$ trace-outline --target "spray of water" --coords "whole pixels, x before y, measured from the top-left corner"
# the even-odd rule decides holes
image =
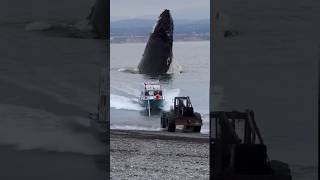
[[[140,105],[138,101],[139,95],[140,94],[138,90],[137,89],[126,87],[128,88],[119,88],[121,87],[116,88],[112,87],[115,89],[117,89],[122,92],[125,92],[126,94],[134,96],[134,97],[123,96],[115,94],[111,94],[110,97],[110,107],[116,109],[132,110],[139,111],[146,109]],[[179,95],[180,91],[180,89],[164,89],[163,91],[165,99],[164,106],[161,108],[164,110],[170,110],[170,106],[172,105],[173,98]]]
[[[177,60],[173,61],[172,62],[167,73],[168,74],[179,74],[183,72],[183,68],[177,61]],[[138,68],[136,67],[128,67],[124,68],[118,68],[117,71],[122,72],[130,73],[134,74],[138,74],[139,72]]]
[[[116,109],[132,110],[139,111],[143,110],[144,108],[138,103],[136,98],[130,98],[123,96],[112,94],[110,96],[110,107]]]
[[[179,96],[180,92],[180,89],[169,89],[171,90],[167,89],[169,90],[164,89],[163,91],[165,100],[164,106],[161,108],[166,111],[170,110],[170,106],[172,105],[174,97]]]
[[[134,97],[138,97],[140,93],[141,92],[137,89],[129,87],[125,84],[120,84],[117,86],[112,86],[112,89],[114,89],[122,93],[134,96]]]

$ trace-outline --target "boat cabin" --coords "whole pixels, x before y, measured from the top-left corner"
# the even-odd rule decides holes
[[[161,86],[159,82],[147,82],[145,83],[144,84],[144,88],[142,92],[141,93],[141,100],[162,100],[163,98],[163,96]]]

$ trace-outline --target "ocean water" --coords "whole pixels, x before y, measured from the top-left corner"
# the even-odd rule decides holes
[[[123,44],[111,44],[110,55],[110,109],[111,129],[124,129],[147,130],[160,130],[160,117],[161,111],[153,112],[149,118],[146,110],[138,103],[138,99],[143,86],[143,82],[150,80],[150,77],[141,74],[128,72],[125,70],[134,70],[137,66],[141,58],[145,47],[145,43],[125,43]],[[176,96],[189,96],[193,105],[195,111],[201,113],[203,122],[201,133],[208,133],[209,117],[209,101],[210,57],[210,45],[209,41],[200,41],[196,42],[174,42],[173,47],[173,61],[169,76],[162,76],[157,78],[163,86],[163,91],[165,99],[165,103],[162,110],[169,110],[172,103],[172,99]]]

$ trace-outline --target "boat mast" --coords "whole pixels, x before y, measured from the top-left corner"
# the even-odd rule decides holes
[[[149,118],[151,114],[150,105],[150,99],[148,99],[148,112]]]

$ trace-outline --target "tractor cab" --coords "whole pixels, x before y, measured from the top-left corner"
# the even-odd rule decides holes
[[[187,96],[185,97],[175,97],[173,106],[169,112],[163,112],[161,116],[161,127],[163,128],[167,128],[169,132],[175,132],[176,126],[177,125],[183,125],[185,130],[189,129],[193,131],[194,132],[201,132],[202,120],[200,113],[196,112],[194,112],[191,102],[190,98]]]
[[[185,97],[175,97],[174,100],[174,110],[178,116],[193,116],[194,114],[192,105],[189,97],[187,96]]]

